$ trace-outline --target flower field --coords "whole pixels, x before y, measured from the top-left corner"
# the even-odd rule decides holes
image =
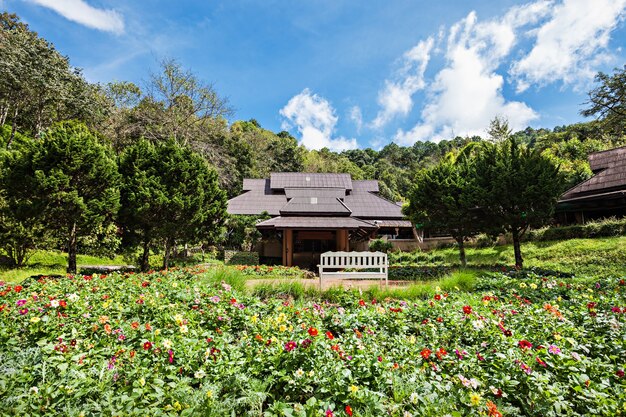
[[[200,270],[190,269],[165,273],[67,277],[62,279],[41,279],[28,285],[0,285],[0,413],[4,415],[180,415],[391,416],[626,415],[626,330],[626,284],[617,278],[594,281],[546,277],[510,278],[499,273],[481,279],[474,293],[436,291],[424,300],[365,300],[356,292],[335,290],[321,295],[319,300],[258,299],[234,290],[226,283],[211,283]]]

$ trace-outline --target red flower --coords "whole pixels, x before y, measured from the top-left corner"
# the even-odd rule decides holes
[[[625,374],[624,370],[623,370],[619,369],[621,370],[616,371],[615,375],[619,378],[623,378]]]
[[[234,304],[238,301],[234,298],[231,298],[230,300],[230,304]]]
[[[472,307],[468,305],[467,305],[463,307],[463,311],[466,315],[470,315],[472,312]]]
[[[436,354],[437,358],[441,360],[442,358],[448,354],[448,352],[444,349],[443,348],[439,348],[436,352]]]
[[[521,349],[527,349],[532,348],[533,345],[529,342],[526,340],[520,340],[518,344]]]
[[[141,283],[142,287],[147,287],[151,284],[147,281],[145,281]]]
[[[441,295],[439,294],[435,294],[434,299],[437,301],[441,300]]]
[[[21,285],[17,285],[14,287],[14,291],[19,293],[20,292],[21,292],[23,288]]]
[[[318,336],[318,331],[317,329],[313,327],[309,327],[308,332],[309,335],[312,336]]]
[[[430,349],[426,348],[424,348],[420,353],[420,354],[424,359],[428,359],[430,356],[432,352]]]
[[[366,305],[364,301],[365,300],[360,299],[362,300],[359,300],[359,304],[360,306],[364,306]]]
[[[328,339],[333,340],[334,338],[333,334],[331,333],[333,332],[328,331],[324,334],[326,335]]]
[[[143,349],[145,350],[149,350],[151,349],[153,345],[150,341],[146,341],[143,345]]]
[[[346,414],[348,414],[348,416],[352,416],[353,414],[352,408],[348,405],[346,405],[345,410]]]
[[[333,412],[329,409],[328,409],[325,414],[325,417],[334,417],[334,416]]]
[[[67,307],[67,302],[64,300],[60,300],[59,302],[59,306],[63,308]]]
[[[536,360],[538,364],[544,367],[548,366],[547,365],[543,360],[538,357],[536,357]]]
[[[284,346],[285,351],[290,352],[296,348],[297,347],[297,343],[293,341],[288,341]]]

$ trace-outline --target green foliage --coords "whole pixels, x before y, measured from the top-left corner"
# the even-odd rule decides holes
[[[259,255],[257,252],[225,250],[224,253],[224,263],[228,265],[259,265]]]
[[[409,194],[409,204],[405,209],[405,213],[417,224],[423,224],[425,228],[447,231],[456,241],[459,247],[461,265],[466,263],[464,247],[465,240],[478,233],[481,227],[480,211],[476,209],[480,203],[480,192],[477,188],[478,179],[469,147],[465,154],[463,150],[456,158],[452,155],[432,168],[420,171],[416,177],[414,185]]]
[[[582,115],[587,117],[592,116],[596,116],[602,124],[604,130],[618,136],[622,136],[626,131],[626,65],[623,69],[616,68],[613,74],[611,75],[600,72],[596,75],[595,80],[599,85],[588,93],[589,99],[587,103],[589,107],[581,111]]]
[[[63,238],[69,253],[68,271],[76,273],[77,237],[89,235],[100,227],[111,222],[119,206],[119,198],[117,165],[109,147],[100,143],[96,136],[82,124],[75,122],[63,122],[46,131],[41,140],[34,141],[24,150],[12,152],[9,159],[5,160],[4,187],[8,204],[19,204],[24,209],[25,220],[36,221],[50,230],[56,230]],[[16,217],[17,222],[23,220]]]
[[[149,266],[148,259],[150,247],[159,241],[165,241],[164,268],[169,260],[169,251],[175,243],[213,242],[221,236],[221,230],[226,214],[226,195],[218,186],[217,175],[197,153],[172,141],[153,144],[145,140],[140,140],[122,152],[119,169],[123,179],[121,189],[121,209],[119,219],[129,244],[141,244],[143,248],[141,263],[142,270],[147,270]]]
[[[266,213],[259,216],[249,215],[230,215],[226,221],[226,231],[223,243],[223,247],[247,251],[253,250],[262,237],[256,226],[257,222],[270,218],[270,216]]]
[[[492,233],[507,232],[512,234],[516,258],[516,266],[521,268],[523,263],[519,244],[521,237],[529,227],[540,227],[552,218],[557,199],[562,189],[562,178],[556,165],[536,149],[531,149],[522,145],[513,137],[494,145],[484,144],[475,155],[475,185],[479,204],[483,217],[483,231]]]
[[[626,236],[626,218],[619,219],[615,218],[609,218],[581,224],[559,227],[549,227],[540,229],[532,230],[528,233],[527,240],[532,241],[555,241],[579,238],[588,238],[605,237]]]
[[[441,264],[437,265],[409,264],[404,264],[402,265],[390,265],[388,273],[388,278],[391,280],[405,280],[428,281],[444,276],[450,272],[449,268]]]
[[[385,253],[389,252],[393,249],[393,245],[392,243],[382,239],[374,239],[376,240],[372,240],[369,244],[369,250],[372,251],[376,252],[376,251]]]

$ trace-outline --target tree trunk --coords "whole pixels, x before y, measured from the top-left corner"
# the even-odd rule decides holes
[[[514,248],[515,260],[515,266],[518,270],[523,268],[523,260],[521,252],[520,235],[520,233],[518,229],[513,229],[512,232],[513,244]]]
[[[75,221],[70,229],[70,232],[68,244],[68,262],[67,273],[76,274],[77,270],[77,263],[76,259],[77,251],[77,226]]]
[[[165,243],[165,248],[163,262],[163,269],[166,270],[168,269],[170,256],[172,244],[172,242],[171,238],[166,238]]]
[[[150,240],[146,239],[143,244],[143,253],[142,255],[140,268],[142,272],[146,272],[148,271],[150,267],[149,260],[150,244]]]
[[[462,266],[466,268],[467,263],[466,262],[466,256],[464,242],[464,238],[462,237],[458,237],[454,240],[456,240],[458,245],[459,251],[460,261]]]

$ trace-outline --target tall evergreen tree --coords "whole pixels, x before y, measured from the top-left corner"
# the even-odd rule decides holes
[[[455,239],[458,245],[461,265],[466,266],[466,259],[464,243],[470,237],[478,233],[480,226],[478,206],[478,194],[476,188],[476,180],[472,162],[468,155],[462,154],[455,158],[452,154],[435,166],[421,171],[417,174],[415,182],[409,193],[408,199],[410,204],[404,208],[405,213],[416,223],[421,224],[427,228],[445,230]]]
[[[20,152],[15,153],[6,167],[4,181],[7,201],[12,205],[19,202],[30,220],[41,219],[46,228],[62,236],[65,240],[68,252],[68,273],[76,273],[77,237],[88,235],[98,228],[112,220],[119,207],[119,197],[117,165],[110,147],[101,143],[95,135],[83,124],[76,122],[64,122],[56,125],[44,133],[42,139],[34,141]]]
[[[175,243],[189,243],[215,240],[221,235],[223,222],[226,216],[226,193],[219,188],[217,175],[197,153],[172,141],[154,144],[144,140],[140,140],[133,145],[125,149],[120,158],[120,172],[123,178],[121,190],[121,209],[119,219],[123,227],[127,243],[140,244],[142,248],[141,269],[146,271],[149,267],[149,254],[151,247],[160,242],[165,242],[164,268],[168,267],[170,251]]]
[[[487,230],[493,232],[507,232],[512,234],[516,267],[523,268],[520,240],[529,227],[540,227],[552,218],[557,199],[562,189],[562,177],[558,168],[549,157],[543,155],[536,149],[532,149],[520,144],[517,139],[509,137],[496,144],[483,144],[477,155],[475,168],[477,189],[480,194],[480,206],[485,215]]]

